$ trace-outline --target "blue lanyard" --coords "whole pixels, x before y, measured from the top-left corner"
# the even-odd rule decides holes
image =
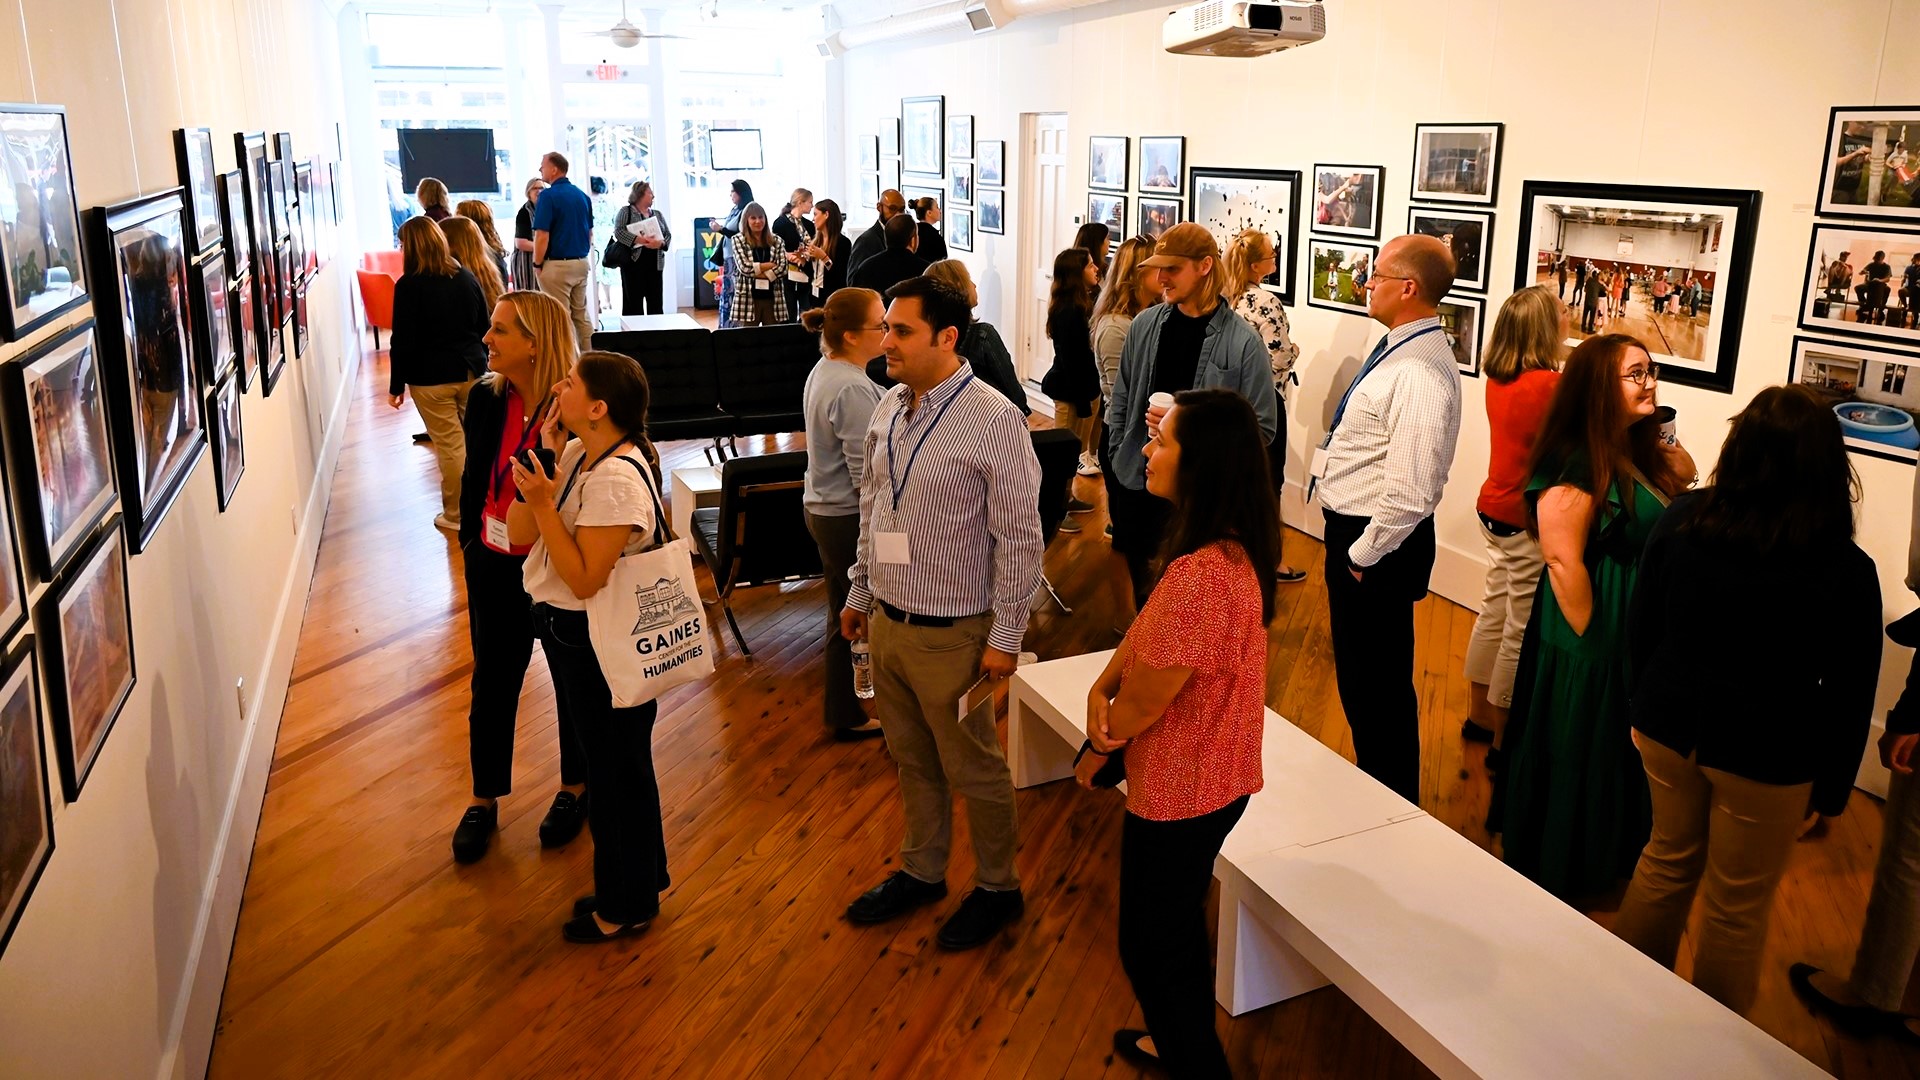
[[[890,422],[888,440],[889,481],[893,500],[893,507],[897,512],[900,499],[910,478],[911,471],[921,449],[949,408],[975,376],[970,373],[948,399],[944,402],[915,445],[907,461],[904,472],[896,479],[895,474],[896,457],[894,439],[902,412],[896,411]]]
[[[1365,378],[1399,348],[1418,338],[1430,333],[1438,333],[1442,329],[1438,326],[1433,326],[1409,336],[1381,352],[1365,364],[1359,374],[1348,387],[1337,407],[1327,432],[1329,443],[1333,433],[1340,424],[1351,397]]]
[[[577,461],[566,483],[555,502],[556,507],[563,505],[573,489],[574,485],[580,474],[585,458],[584,452]],[[586,468],[590,470],[597,467],[632,440],[624,438],[603,452]]]

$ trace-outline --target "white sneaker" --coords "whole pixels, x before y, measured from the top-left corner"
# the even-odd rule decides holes
[[[1097,458],[1083,454],[1077,469],[1077,475],[1084,477],[1096,477],[1102,474]]]
[[[451,532],[457,533],[459,529],[459,523],[448,517],[445,513],[437,514],[434,520],[434,525],[438,528]]]

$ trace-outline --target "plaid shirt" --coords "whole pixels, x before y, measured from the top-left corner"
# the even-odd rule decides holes
[[[754,287],[755,278],[742,269],[760,260],[754,258],[753,248],[743,232],[731,238],[732,258],[728,268],[732,276],[728,283],[728,318],[734,326],[752,325],[754,298],[757,291]],[[770,255],[769,261],[777,267],[775,276],[765,294],[772,301],[772,321],[779,324],[790,321],[784,286],[785,249],[783,241],[769,229],[767,233]]]

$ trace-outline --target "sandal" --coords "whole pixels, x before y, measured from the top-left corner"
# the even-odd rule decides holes
[[[1307,572],[1301,569],[1293,568],[1276,570],[1276,581],[1283,584],[1296,583],[1304,580],[1307,576]]]

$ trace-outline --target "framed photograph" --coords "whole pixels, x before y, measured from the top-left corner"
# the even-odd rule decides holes
[[[1142,196],[1138,201],[1139,220],[1136,234],[1157,239],[1161,234],[1184,220],[1183,205],[1178,199],[1150,199]]]
[[[902,152],[904,173],[928,177],[943,177],[945,173],[944,151],[945,124],[944,95],[902,98]]]
[[[54,845],[51,795],[42,729],[41,707],[34,676],[34,659],[31,650],[23,647],[8,658],[4,676],[0,676],[0,955],[3,951],[52,853]]]
[[[1804,329],[1920,345],[1920,325],[1915,318],[1920,309],[1920,229],[1884,225],[1815,223],[1812,231],[1799,325]]]
[[[1867,347],[1795,335],[1788,380],[1810,388],[1830,404],[1839,420],[1849,451],[1913,465],[1920,459],[1920,429],[1916,429],[1916,418],[1920,418],[1920,353]]]
[[[1310,238],[1309,245],[1307,304],[1362,316],[1368,315],[1365,286],[1378,253],[1377,245],[1369,243]]]
[[[1125,239],[1127,232],[1127,196],[1090,192],[1088,197],[1087,221],[1107,224],[1112,244],[1116,244]]]
[[[1761,195],[1758,191],[1530,181],[1524,183],[1514,286],[1544,284],[1567,296],[1560,281],[1591,265],[1606,283],[1622,284],[1621,303],[1614,307],[1610,291],[1605,298],[1609,318],[1593,332],[1625,332],[1649,344],[1662,381],[1728,393],[1732,391],[1756,234]],[[1577,330],[1568,344],[1577,344],[1587,333]]]
[[[708,128],[707,148],[710,167],[717,171],[756,171],[764,169],[764,150],[762,132],[756,128],[715,127]]]
[[[900,190],[904,183],[904,178],[901,158],[882,158],[879,179],[884,189]]]
[[[987,234],[1004,235],[1004,191],[997,189],[979,191],[977,195],[977,227],[979,232]]]
[[[291,209],[293,185],[289,162],[276,160],[269,162],[268,179],[269,211],[272,230],[270,234],[276,247],[290,241],[292,232]]]
[[[950,165],[951,173],[949,180],[949,196],[952,203],[970,205],[974,200],[974,165],[969,162],[955,162]]]
[[[1190,188],[1191,219],[1207,228],[1223,251],[1235,236],[1247,228],[1258,228],[1272,240],[1278,258],[1275,272],[1261,282],[1263,288],[1278,295],[1283,303],[1294,304],[1294,284],[1301,230],[1298,223],[1302,174],[1298,171],[1197,168],[1191,169]]]
[[[1125,136],[1094,136],[1090,138],[1088,187],[1095,190],[1126,192],[1130,160],[1130,139]]]
[[[974,156],[974,117],[970,115],[953,115],[947,119],[947,132],[946,155],[949,160],[971,161]]]
[[[75,196],[65,112],[62,106],[0,104],[0,189],[9,195],[0,201],[0,340],[15,340],[88,299],[88,280],[85,272],[80,216]]]
[[[294,157],[294,149],[292,135],[288,132],[278,132],[273,135],[273,155],[275,159],[285,161],[292,161]]]
[[[241,403],[244,396],[237,373],[230,373],[209,396],[208,413],[212,427],[213,460],[220,511],[224,513],[230,504],[245,466]]]
[[[976,143],[976,183],[983,188],[993,188],[1004,187],[1005,167],[1005,142],[1001,140],[984,140]]]
[[[182,191],[177,188],[92,212],[91,229],[104,379],[130,548],[134,555],[145,549],[206,450],[204,395],[192,357],[193,326]]]
[[[1478,123],[1474,124],[1416,124],[1411,184],[1411,201],[1421,201],[1492,205],[1496,200],[1501,143],[1504,127],[1503,123]]]
[[[1448,246],[1456,261],[1455,289],[1484,293],[1488,286],[1493,218],[1493,212],[1464,209],[1409,207],[1406,233],[1433,236]]]
[[[194,286],[192,290],[195,345],[200,358],[203,378],[210,385],[224,377],[237,363],[232,330],[232,314],[227,304],[230,290],[223,260],[209,259],[193,267]]]
[[[879,138],[875,136],[860,136],[857,143],[858,171],[867,172],[876,172],[879,166]]]
[[[66,332],[23,360],[0,368],[5,382],[5,425],[13,467],[13,487],[22,516],[20,531],[28,557],[41,580],[52,581],[115,504],[109,429],[103,397],[103,378],[91,322]]]
[[[253,286],[250,280],[244,278],[236,280],[231,297],[231,307],[239,370],[239,381],[242,392],[251,388],[259,368],[258,337],[253,331],[257,321],[253,301]]]
[[[0,483],[0,641],[11,640],[24,621],[26,614],[24,581],[20,571],[19,549],[16,543],[16,532],[4,485]],[[4,824],[0,824],[0,846],[4,846]]]
[[[1444,336],[1455,357],[1457,367],[1463,376],[1476,378],[1480,377],[1481,343],[1483,332],[1485,299],[1455,293],[1447,295],[1438,307],[1438,316]]]
[[[294,317],[290,311],[275,332],[274,351],[268,356],[262,397],[270,395],[284,373],[287,363],[295,357],[296,347]]]
[[[863,174],[860,178],[859,207],[863,209],[869,209],[878,206],[880,189],[878,174]]]
[[[879,123],[879,155],[898,158],[901,154],[901,119],[897,117],[883,117]]]
[[[1165,137],[1141,137],[1138,191],[1144,193],[1179,195],[1182,190],[1185,140],[1183,136]]]
[[[229,276],[237,280],[247,275],[252,265],[252,244],[250,235],[244,183],[241,172],[236,170],[221,175],[221,218],[225,236],[231,238],[226,245]]]
[[[974,251],[975,214],[971,209],[954,208],[945,215],[945,238],[949,246],[957,250]]]
[[[309,166],[305,163],[294,165],[293,184],[290,190],[292,201],[289,209],[290,225],[290,260],[293,280],[297,290],[311,275],[311,237],[311,175]]]
[[[48,705],[66,800],[78,800],[90,771],[136,682],[126,562],[118,518],[93,541],[68,575],[48,589],[35,609],[34,624],[44,673]]]
[[[1815,213],[1823,216],[1902,223],[1920,223],[1920,145],[1920,106],[1876,107],[1836,107],[1831,111]]]
[[[256,320],[252,329],[260,354],[269,352],[276,322],[272,317],[277,298],[276,270],[269,209],[271,165],[266,155],[266,142],[263,132],[235,134],[236,160],[240,163],[250,238],[248,261],[251,267],[252,303]]]
[[[1383,186],[1383,168],[1379,166],[1316,164],[1314,168],[1314,215],[1311,227],[1312,232],[1379,239]]]
[[[307,351],[310,340],[308,317],[307,290],[305,284],[300,284],[295,291],[292,319],[293,334],[292,339],[293,357],[297,359],[304,357]]]
[[[919,198],[932,198],[940,208],[942,220],[934,226],[944,236],[947,231],[947,219],[948,202],[945,190],[941,188],[917,187],[907,187],[902,191],[909,205]]]
[[[175,130],[175,148],[181,186],[185,188],[188,231],[196,257],[204,256],[210,249],[221,242],[222,234],[220,175],[215,168],[212,132],[206,128],[184,128]]]

